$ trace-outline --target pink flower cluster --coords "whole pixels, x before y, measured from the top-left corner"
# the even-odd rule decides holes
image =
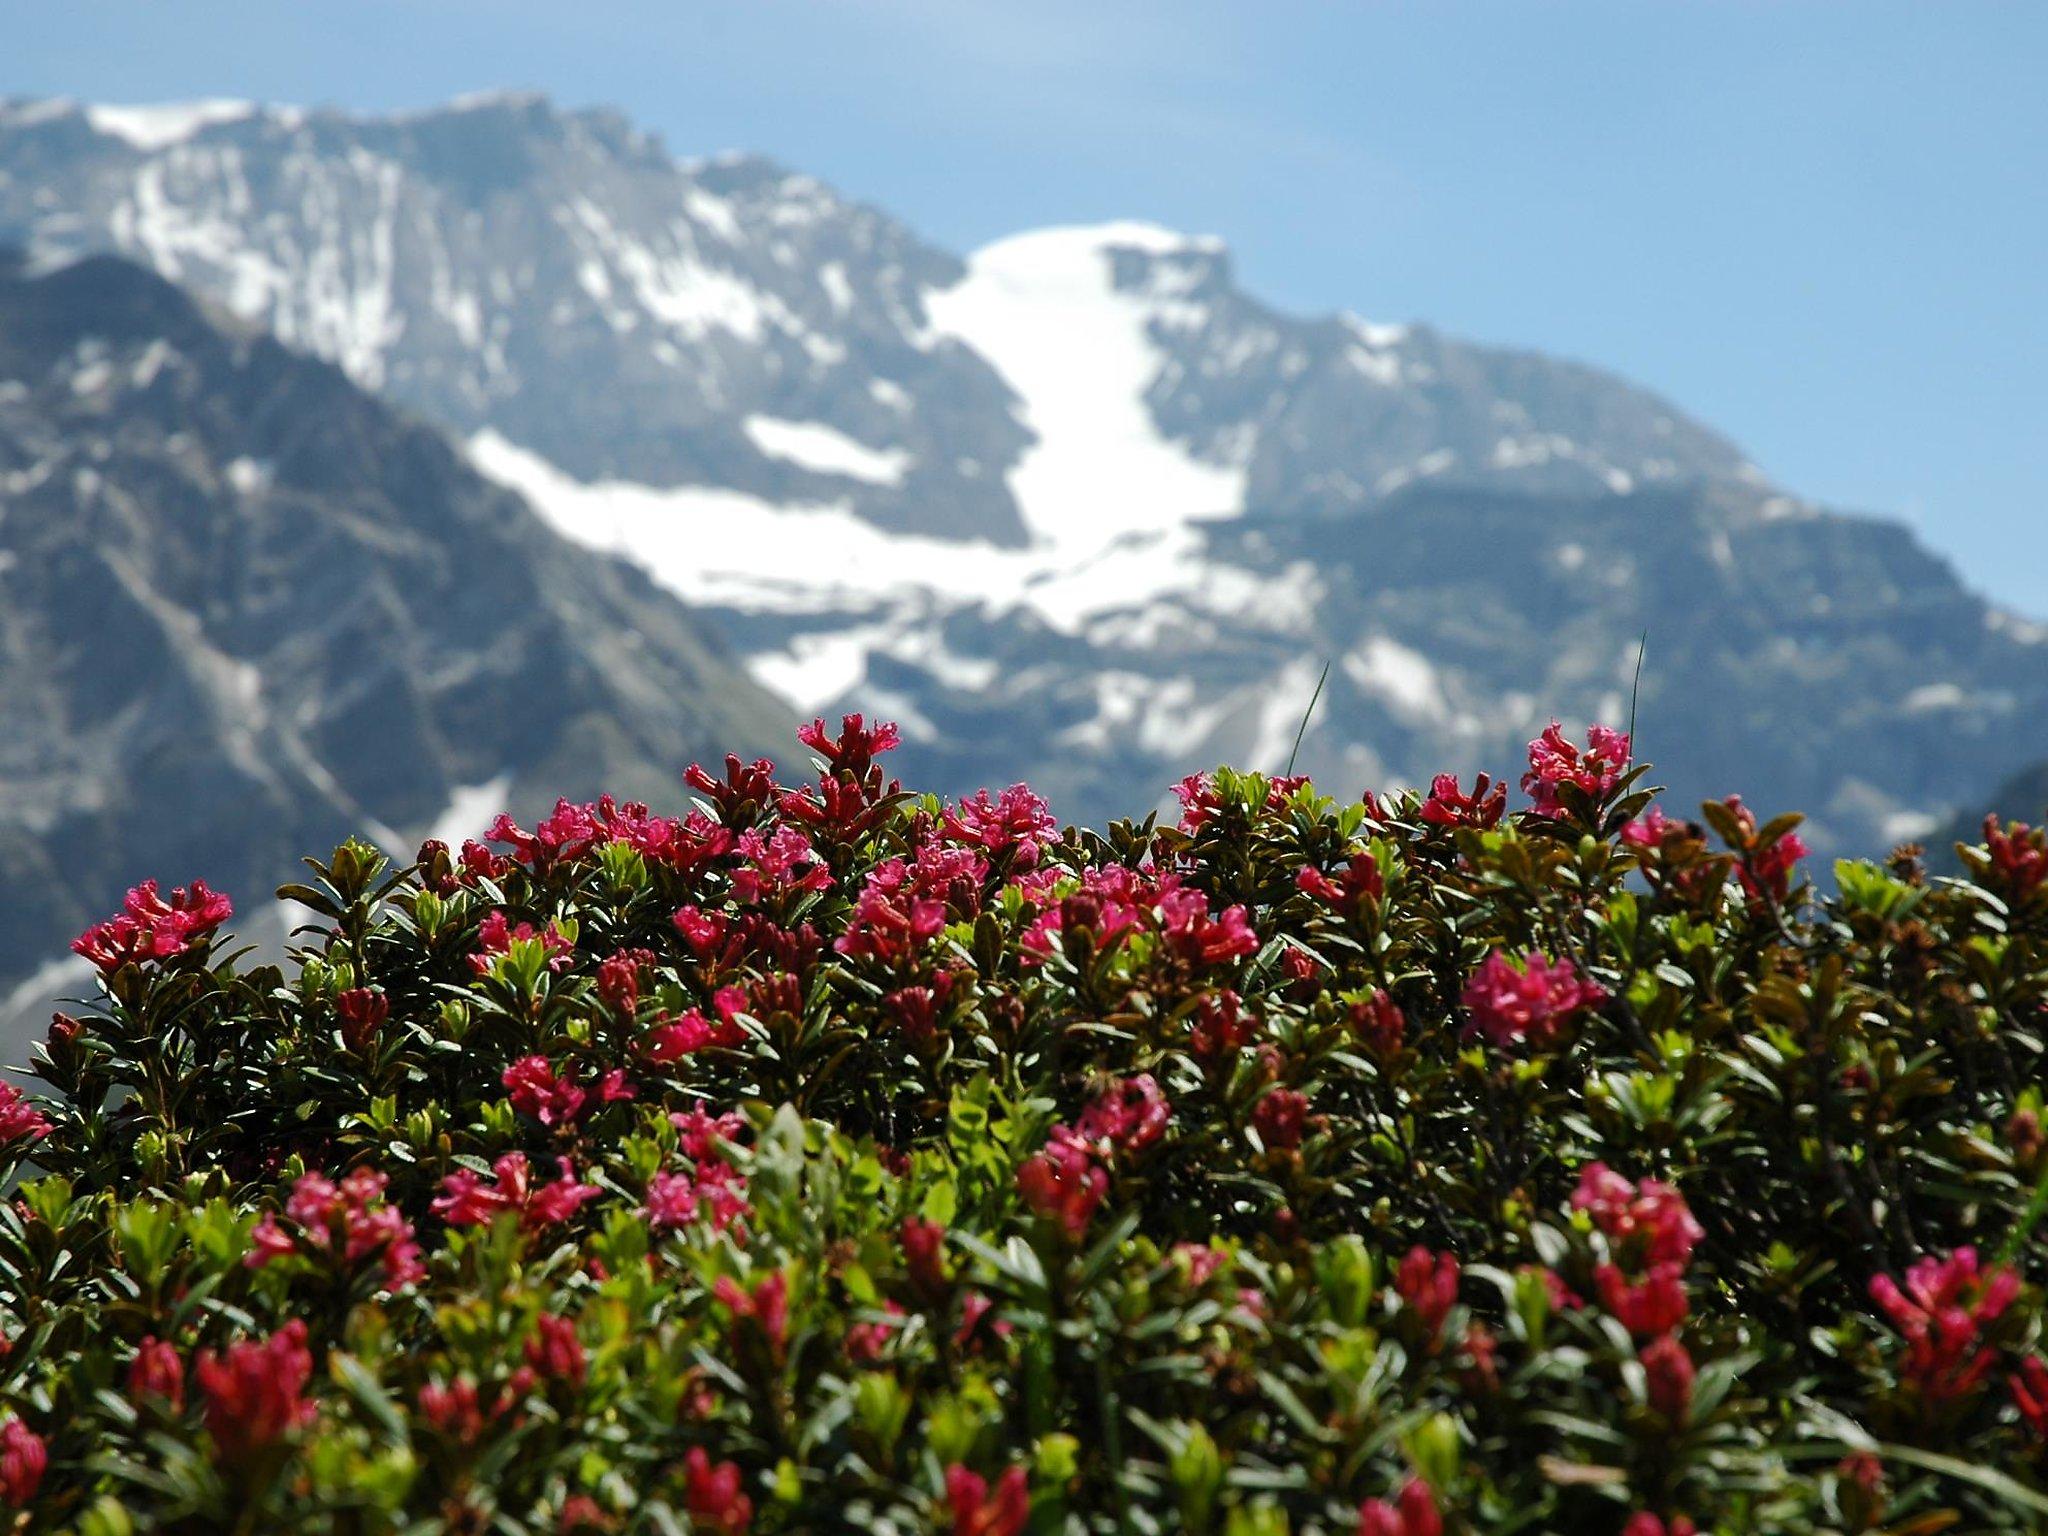
[[[1554,1042],[1567,1022],[1605,1002],[1608,993],[1596,983],[1580,976],[1570,959],[1549,960],[1538,951],[1529,951],[1519,966],[1496,949],[1467,981],[1460,998],[1469,1016],[1468,1032],[1482,1037],[1495,1047],[1506,1048],[1522,1042],[1540,1050]]]
[[[1439,1536],[1443,1528],[1442,1519],[1432,1491],[1422,1479],[1410,1477],[1400,1488],[1393,1502],[1377,1498],[1365,1500],[1358,1512],[1357,1536]]]
[[[1903,1287],[1890,1275],[1876,1275],[1870,1282],[1870,1295],[1899,1330],[1908,1345],[1903,1374],[1929,1406],[1956,1401],[1974,1391],[1996,1363],[1996,1351],[1985,1339],[1985,1329],[2008,1309],[2021,1290],[2021,1276],[2007,1265],[1981,1266],[1975,1247],[1963,1246],[1943,1258],[1924,1256],[1908,1269]]]
[[[207,938],[233,915],[230,898],[209,888],[202,879],[175,890],[168,901],[161,898],[156,880],[148,880],[128,891],[120,912],[85,931],[72,941],[71,949],[108,975],[127,964],[160,961],[184,953]]]
[[[1566,813],[1558,791],[1567,784],[1575,787],[1596,804],[1604,799],[1629,767],[1631,745],[1629,735],[1598,724],[1589,727],[1585,749],[1567,740],[1558,721],[1553,720],[1528,747],[1529,767],[1520,784],[1539,815],[1555,817]]]
[[[316,1407],[302,1396],[313,1371],[306,1324],[296,1318],[266,1340],[244,1340],[231,1345],[223,1352],[202,1351],[196,1360],[195,1375],[203,1397],[205,1423],[222,1458],[232,1462],[246,1459],[315,1417]]]
[[[1092,935],[1093,947],[1099,952],[1128,932],[1150,930],[1158,933],[1169,952],[1195,965],[1218,965],[1256,953],[1261,943],[1243,905],[1233,905],[1213,915],[1207,897],[1170,872],[1155,879],[1124,866],[1111,865],[1084,870],[1080,890],[1042,912],[1021,940],[1028,962],[1049,958],[1067,933]]]
[[[445,1176],[440,1193],[431,1204],[432,1213],[453,1227],[487,1225],[502,1213],[517,1213],[522,1229],[531,1232],[568,1222],[582,1205],[599,1195],[598,1187],[579,1182],[568,1158],[558,1159],[558,1177],[549,1183],[535,1183],[527,1156],[514,1151],[495,1160],[489,1183],[473,1169],[459,1168]]]
[[[735,1112],[713,1117],[701,1107],[671,1114],[670,1121],[680,1131],[679,1149],[687,1164],[681,1169],[655,1172],[647,1187],[644,1209],[650,1228],[659,1231],[677,1229],[703,1218],[715,1232],[725,1232],[742,1224],[751,1213],[744,1176],[727,1160],[723,1149],[738,1138],[744,1122]]]
[[[1587,1214],[1606,1240],[1607,1256],[1594,1269],[1594,1280],[1602,1305],[1638,1342],[1649,1404],[1676,1427],[1689,1417],[1696,1367],[1676,1331],[1690,1313],[1684,1275],[1703,1230],[1676,1189],[1654,1177],[1632,1182],[1599,1160],[1584,1167],[1571,1206]]]
[[[411,1224],[399,1209],[384,1202],[387,1175],[373,1169],[357,1168],[337,1184],[314,1172],[298,1178],[284,1208],[289,1231],[274,1213],[266,1213],[251,1234],[253,1246],[243,1262],[252,1269],[261,1269],[276,1259],[309,1250],[320,1253],[339,1252],[344,1262],[352,1266],[374,1255],[381,1256],[385,1285],[394,1290],[419,1280],[425,1273]]]
[[[1171,1118],[1171,1109],[1152,1076],[1145,1074],[1103,1087],[1073,1125],[1055,1125],[1045,1148],[1018,1168],[1018,1190],[1032,1210],[1055,1221],[1071,1241],[1080,1239],[1109,1191],[1109,1167],[1118,1159],[1133,1156],[1160,1140]]]

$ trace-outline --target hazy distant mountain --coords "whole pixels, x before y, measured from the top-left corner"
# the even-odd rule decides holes
[[[503,95],[389,120],[236,106],[118,109],[24,102],[0,107],[0,229],[46,266],[91,249],[126,251],[441,422],[573,539],[628,554],[721,624],[755,675],[807,710],[865,706],[904,722],[903,771],[950,789],[1028,775],[1074,818],[1140,808],[1173,776],[1224,757],[1273,769],[1283,763],[1322,664],[1332,676],[1301,758],[1343,791],[1453,768],[1510,768],[1543,720],[1626,714],[1640,636],[1649,633],[1638,716],[1645,750],[1683,795],[1734,789],[1813,812],[1819,848],[1868,850],[1928,830],[1985,782],[2048,754],[2048,648],[2041,630],[1986,606],[1899,526],[1826,513],[1768,485],[1734,446],[1654,396],[1591,368],[1342,315],[1306,318],[1275,312],[1236,286],[1222,245],[1138,224],[1031,232],[960,259],[810,179],[754,158],[682,163],[616,117]]]
[[[0,983],[37,967],[144,875],[177,884],[202,875],[252,909],[310,853],[366,829],[404,852],[431,830],[474,835],[492,810],[600,788],[677,799],[676,769],[696,755],[784,742],[790,721],[676,600],[632,567],[567,543],[515,496],[479,477],[443,437],[362,392],[338,370],[259,335],[224,332],[175,287],[128,261],[100,257],[39,277],[0,257],[0,719]]]

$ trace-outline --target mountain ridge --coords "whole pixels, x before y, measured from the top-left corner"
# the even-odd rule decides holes
[[[2048,633],[1975,597],[1901,528],[1833,513],[1773,484],[1726,438],[1659,396],[1596,367],[1348,315],[1292,316],[1241,288],[1222,242],[1135,223],[1028,231],[961,258],[880,210],[760,157],[681,161],[623,118],[522,96],[387,120],[290,111],[192,118],[187,135],[150,149],[94,132],[81,109],[0,108],[0,228],[50,262],[94,249],[125,250],[244,316],[330,356],[364,385],[435,420],[572,542],[628,557],[716,623],[754,676],[810,713],[860,708],[902,720],[906,772],[957,791],[1028,776],[1075,820],[1131,812],[1181,774],[1227,759],[1278,769],[1325,660],[1334,679],[1302,744],[1302,759],[1345,793],[1449,770],[1506,769],[1548,718],[1614,717],[1646,628],[1645,745],[1683,797],[1746,783],[1810,810],[1820,852],[1869,851],[1932,827],[1989,780],[2048,754],[2041,711]]]

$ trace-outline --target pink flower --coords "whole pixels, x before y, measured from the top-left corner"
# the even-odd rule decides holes
[[[1026,1470],[1016,1465],[1003,1472],[992,1495],[985,1478],[956,1462],[945,1473],[947,1504],[952,1517],[951,1536],[1020,1536],[1029,1520],[1030,1502]]]
[[[494,1183],[487,1184],[472,1169],[460,1168],[443,1178],[442,1193],[431,1202],[431,1212],[451,1226],[487,1225],[502,1212],[519,1213],[523,1230],[531,1232],[565,1222],[585,1203],[601,1193],[595,1186],[578,1183],[569,1159],[559,1159],[559,1177],[550,1184],[534,1185],[526,1155],[514,1152],[500,1157],[493,1166]]]
[[[230,1345],[224,1353],[202,1351],[195,1364],[195,1376],[204,1400],[204,1420],[221,1457],[233,1462],[275,1443],[281,1436],[312,1419],[317,1409],[301,1395],[313,1371],[305,1323],[295,1319],[264,1341],[246,1340]]]
[[[658,1065],[673,1064],[708,1047],[733,1048],[745,1043],[746,1033],[739,1025],[723,1019],[715,1023],[705,1019],[699,1011],[692,1009],[676,1017],[660,1016],[637,1043],[637,1050],[646,1061]]]
[[[1386,990],[1377,988],[1369,999],[1352,1004],[1347,1012],[1350,1026],[1370,1052],[1382,1057],[1391,1056],[1402,1048],[1405,1037],[1405,1016]]]
[[[1603,800],[1628,768],[1630,757],[1630,737],[1598,724],[1588,728],[1588,746],[1583,750],[1565,739],[1560,724],[1553,720],[1539,738],[1528,743],[1529,769],[1522,778],[1522,790],[1530,796],[1538,814],[1555,817],[1566,813],[1557,793],[1562,785],[1573,785],[1595,804]]]
[[[1286,1088],[1274,1088],[1259,1099],[1253,1111],[1252,1123],[1263,1146],[1270,1150],[1288,1150],[1299,1146],[1304,1134],[1309,1101],[1300,1091]]]
[[[0,1427],[0,1501],[15,1509],[26,1508],[36,1497],[46,1469],[48,1457],[45,1442],[18,1417],[9,1417]]]
[[[363,1053],[374,1044],[389,1015],[389,999],[380,991],[367,988],[352,988],[343,991],[336,997],[336,1010],[344,1043],[352,1052]]]
[[[946,911],[944,901],[911,895],[906,867],[902,859],[891,859],[870,873],[857,900],[846,931],[834,946],[839,953],[852,957],[870,956],[893,966],[909,959],[944,928]]]
[[[1471,794],[1462,793],[1456,774],[1439,774],[1433,779],[1431,791],[1421,809],[1421,820],[1434,825],[1487,829],[1497,825],[1505,812],[1507,790],[1505,783],[1495,784],[1486,773],[1477,774]]]
[[[2007,1378],[2012,1399],[2022,1419],[2038,1442],[2048,1443],[2048,1362],[2035,1355],[2026,1355],[2018,1363],[2018,1369]]]
[[[1908,1269],[1904,1289],[1890,1276],[1880,1275],[1870,1280],[1870,1295],[1904,1335],[1908,1350],[1903,1373],[1929,1403],[1949,1402],[1974,1391],[1994,1364],[1996,1353],[1983,1339],[1983,1330],[2009,1307],[2021,1288],[2020,1275],[2004,1264],[1981,1271],[1975,1247],[1964,1246],[1942,1259],[1925,1256]]]
[[[833,882],[831,872],[809,840],[794,827],[782,825],[765,839],[757,828],[739,835],[732,852],[745,863],[731,874],[732,895],[737,902],[754,905],[778,896],[831,889]]]
[[[714,1232],[723,1232],[743,1221],[752,1211],[744,1196],[744,1180],[734,1169],[713,1157],[707,1157],[688,1172],[657,1172],[648,1183],[644,1208],[650,1227],[657,1231],[676,1229],[702,1217],[708,1220]]]
[[[883,1318],[855,1323],[848,1329],[844,1346],[848,1360],[857,1365],[871,1365],[878,1361],[902,1325],[904,1309],[894,1301],[883,1301],[882,1306]]]
[[[1640,1352],[1640,1360],[1645,1373],[1648,1404],[1674,1427],[1685,1425],[1689,1417],[1696,1372],[1690,1354],[1673,1334],[1665,1333],[1644,1346]]]
[[[1079,1241],[1108,1192],[1109,1176],[1099,1165],[1090,1144],[1065,1127],[1057,1127],[1043,1150],[1018,1168],[1017,1183],[1020,1194],[1036,1213],[1054,1219],[1070,1240]]]
[[[1171,1108],[1151,1074],[1143,1074],[1105,1086],[1081,1114],[1076,1129],[1083,1139],[1105,1143],[1122,1156],[1143,1150],[1159,1140],[1171,1119]]]
[[[817,752],[834,772],[851,774],[856,778],[862,777],[875,758],[901,745],[901,733],[896,723],[879,721],[869,727],[860,713],[843,716],[840,733],[836,740],[829,736],[824,720],[819,719],[799,728],[797,734],[800,741]]]
[[[497,816],[486,835],[490,841],[509,844],[520,862],[544,867],[555,862],[581,857],[598,848],[614,842],[624,842],[648,857],[665,855],[677,828],[669,819],[649,814],[648,806],[635,802],[618,803],[607,794],[594,803],[577,805],[560,798],[551,814],[530,834],[524,832],[506,815]]]
[[[1359,1508],[1358,1536],[1441,1536],[1442,1520],[1432,1492],[1423,1480],[1411,1477],[1403,1484],[1394,1503],[1381,1499],[1366,1500]]]
[[[1992,868],[1996,872],[2002,892],[2013,905],[2023,902],[2048,879],[2048,834],[2023,822],[2014,822],[2004,828],[1995,815],[1986,815],[1983,833]]]
[[[1652,1265],[1642,1276],[1632,1279],[1616,1264],[1603,1263],[1594,1270],[1594,1279],[1602,1304],[1636,1339],[1647,1339],[1670,1333],[1682,1323],[1690,1311],[1680,1266],[1668,1263]]]
[[[515,1110],[528,1115],[550,1128],[572,1123],[581,1117],[588,1099],[586,1090],[567,1077],[561,1076],[544,1056],[533,1055],[519,1059],[504,1070],[502,1080]]]
[[[127,1374],[126,1387],[130,1402],[139,1405],[151,1396],[162,1399],[174,1414],[182,1411],[185,1399],[184,1367],[176,1348],[168,1342],[147,1335],[138,1345]]]
[[[753,1511],[751,1500],[742,1490],[742,1475],[739,1467],[730,1461],[713,1464],[704,1448],[696,1445],[690,1449],[685,1458],[685,1504],[693,1529],[700,1529],[715,1536],[739,1536],[748,1529]]]
[[[0,1148],[19,1141],[37,1141],[48,1135],[53,1128],[52,1122],[12,1083],[0,1082]]]
[[[1462,1268],[1453,1253],[1435,1253],[1418,1244],[1405,1256],[1396,1272],[1395,1290],[1419,1321],[1424,1337],[1433,1349],[1439,1339],[1449,1312],[1456,1303]]]
[[[1197,1003],[1191,1023],[1189,1046],[1194,1055],[1206,1061],[1232,1057],[1249,1041],[1254,1030],[1254,1021],[1243,1012],[1238,994],[1227,988],[1204,993]]]
[[[714,1294],[730,1313],[736,1335],[746,1323],[754,1325],[767,1344],[771,1357],[779,1363],[787,1343],[788,1311],[787,1278],[781,1270],[775,1270],[749,1290],[743,1289],[729,1277],[719,1277],[714,1286]]]
[[[1478,1033],[1495,1046],[1505,1048],[1523,1040],[1539,1049],[1553,1042],[1563,1025],[1575,1016],[1604,1002],[1607,994],[1597,983],[1581,978],[1568,958],[1550,962],[1537,951],[1530,951],[1519,968],[1497,949],[1468,981],[1461,998],[1470,1018],[1468,1033]]]
[[[1666,815],[1659,806],[1651,805],[1641,818],[1629,822],[1622,828],[1621,837],[1623,843],[1631,847],[1642,849],[1659,847],[1671,832],[1683,830],[1686,825]]]
[[[1297,887],[1318,901],[1344,914],[1355,916],[1363,906],[1378,901],[1383,894],[1384,880],[1377,860],[1368,851],[1352,855],[1337,878],[1333,879],[1310,865],[1305,865],[1297,875]]]
[[[1655,1513],[1644,1511],[1633,1514],[1623,1529],[1623,1536],[1697,1536],[1697,1527],[1688,1517],[1674,1516],[1668,1523]]]
[[[1013,784],[992,799],[986,788],[943,813],[942,824],[946,837],[955,842],[978,847],[993,855],[1012,853],[1011,868],[1027,870],[1035,866],[1044,848],[1057,834],[1057,824],[1046,802],[1023,784]]]
[[[525,921],[512,928],[504,912],[494,910],[485,917],[478,928],[478,952],[469,957],[470,968],[479,976],[489,975],[500,958],[508,953],[514,943],[530,943],[537,940],[543,945],[548,970],[559,971],[567,967],[573,954],[573,947],[556,924],[551,923],[545,933],[539,933]]]
[[[527,1362],[540,1378],[579,1387],[584,1380],[586,1365],[585,1353],[572,1319],[542,1313],[535,1320],[535,1330],[524,1346],[524,1354]]]
[[[1161,933],[1170,947],[1189,961],[1212,965],[1249,956],[1258,950],[1260,942],[1242,905],[1233,905],[1212,919],[1207,900],[1199,891],[1182,887],[1170,880],[1162,886],[1157,905]]]
[[[927,1297],[942,1296],[949,1285],[944,1255],[945,1226],[912,1215],[903,1221],[899,1233],[907,1272],[914,1288]]]
[[[71,948],[107,975],[127,964],[167,959],[183,953],[205,939],[232,916],[233,906],[226,896],[211,890],[202,879],[175,890],[168,902],[160,898],[156,880],[148,880],[128,891],[121,912],[87,930],[72,942]]]
[[[1588,1212],[1606,1237],[1616,1258],[1628,1263],[1686,1265],[1704,1232],[1675,1188],[1651,1177],[1634,1184],[1598,1160],[1584,1168],[1571,1202],[1574,1209]]]

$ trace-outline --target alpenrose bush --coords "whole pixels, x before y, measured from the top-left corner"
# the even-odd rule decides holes
[[[903,794],[876,763],[896,733],[858,720],[805,730],[817,776],[792,790],[763,762],[688,773],[699,806],[677,818],[603,800],[399,867],[352,843],[284,893],[318,916],[282,969],[232,952],[220,893],[144,884],[76,946],[100,971],[100,1008],[56,1019],[34,1065],[48,1095],[0,1094],[0,1146],[28,1175],[0,1216],[0,1501],[31,1529],[773,1532],[1614,1533],[2041,1530],[2048,1520],[2048,1368],[2039,1349],[2048,1165],[2043,1133],[2048,837],[1994,824],[1960,880],[1931,880],[1913,851],[1840,867],[1824,900],[1800,874],[1796,817],[1760,821],[1733,799],[1683,823],[1653,808],[1620,733],[1535,741],[1517,810],[1490,780],[1337,804],[1304,782],[1221,771],[1183,783],[1180,825],[1061,831],[1023,786],[951,805]]]

